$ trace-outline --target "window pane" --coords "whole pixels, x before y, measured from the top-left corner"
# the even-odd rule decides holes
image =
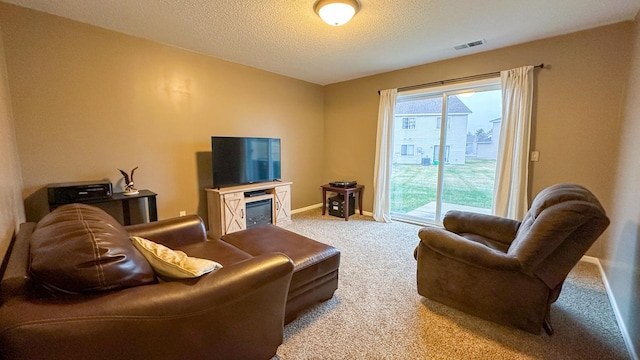
[[[468,94],[447,96],[447,110],[449,117],[446,135],[446,147],[443,171],[441,221],[448,210],[454,209],[489,214],[492,208],[496,161],[501,120],[501,90],[491,90],[489,91],[478,91]]]
[[[501,92],[499,84],[494,80],[491,85],[471,86],[456,88],[448,87],[446,92],[431,89],[431,93],[415,93],[405,96],[399,96],[396,106],[393,137],[394,149],[391,176],[391,213],[394,218],[426,223],[440,224],[447,210],[456,209],[485,213],[491,213],[496,160],[501,118]],[[443,102],[447,103],[443,112]]]
[[[423,214],[421,209],[427,204],[435,204],[438,173],[438,168],[434,164],[434,151],[437,151],[440,141],[440,131],[435,128],[441,117],[442,105],[442,95],[434,95],[406,101],[399,101],[396,105],[396,112],[394,126],[394,150],[391,177],[391,212],[415,217],[430,216],[433,223],[435,211]],[[404,119],[413,119],[413,129],[407,130]]]

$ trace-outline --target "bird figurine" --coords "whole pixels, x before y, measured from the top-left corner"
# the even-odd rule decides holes
[[[134,167],[136,168],[132,169],[130,175],[128,174],[124,171],[120,169],[118,169],[123,176],[124,177],[125,187],[124,195],[134,195],[139,193],[137,189],[134,186],[134,180],[133,176],[135,171],[139,167]]]

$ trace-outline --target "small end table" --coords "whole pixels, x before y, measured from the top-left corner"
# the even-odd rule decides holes
[[[323,206],[322,215],[325,215],[326,211],[326,195],[327,191],[338,193],[343,195],[344,201],[344,217],[345,221],[348,221],[349,213],[349,195],[353,193],[357,196],[358,202],[359,214],[362,215],[363,214],[362,205],[362,193],[364,189],[364,185],[358,185],[350,187],[337,187],[326,184],[321,186],[323,193]]]
[[[110,201],[120,201],[122,205],[124,225],[132,225],[132,220],[130,210],[129,201],[134,199],[147,198],[149,222],[153,222],[158,220],[157,211],[156,198],[157,194],[149,190],[139,190],[139,194],[129,195],[124,195],[124,193],[113,193],[112,198],[104,201],[112,200]]]
[[[149,190],[139,190],[139,194],[129,195],[124,195],[124,193],[113,193],[111,197],[99,199],[84,199],[75,201],[75,202],[87,204],[96,204],[112,202],[120,202],[122,207],[124,226],[132,225],[132,219],[130,209],[130,201],[136,199],[147,198],[149,222],[153,222],[158,220],[156,200],[157,194]],[[64,204],[53,204],[49,203],[49,209],[50,211]]]

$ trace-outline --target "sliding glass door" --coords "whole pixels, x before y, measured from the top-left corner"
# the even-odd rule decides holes
[[[498,78],[484,81],[432,88],[399,94],[396,105],[393,136],[393,161],[391,169],[391,216],[396,219],[425,224],[441,224],[445,212],[455,209],[491,214],[496,161],[501,120],[501,90]]]

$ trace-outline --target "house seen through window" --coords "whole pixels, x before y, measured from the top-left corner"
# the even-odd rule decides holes
[[[404,156],[414,156],[414,145],[401,145],[401,155]]]
[[[403,118],[402,121],[402,129],[415,129],[415,118]]]
[[[492,207],[496,162],[501,122],[501,91],[499,77],[475,82],[428,88],[399,93],[396,104],[393,131],[393,158],[391,170],[391,214],[393,218],[428,224],[440,224],[444,215],[448,210],[455,209],[491,214]]]

